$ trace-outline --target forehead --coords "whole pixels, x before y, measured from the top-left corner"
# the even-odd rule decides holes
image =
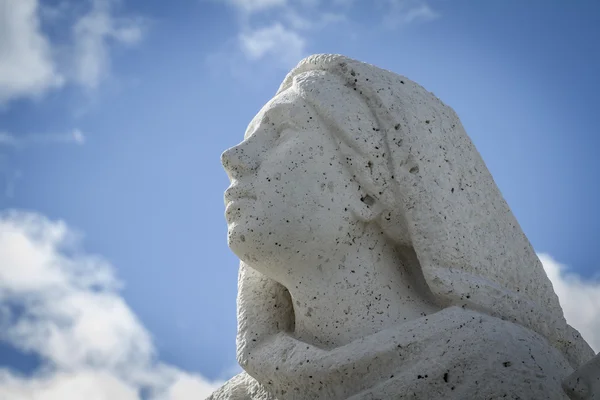
[[[280,93],[266,103],[249,124],[244,136],[245,139],[252,135],[255,130],[262,124],[271,124],[280,125],[278,124],[293,122],[294,118],[302,114],[311,114],[315,112],[306,101],[300,96],[296,90],[292,87]]]

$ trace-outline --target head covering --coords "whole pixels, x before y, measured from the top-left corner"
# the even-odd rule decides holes
[[[395,73],[339,55],[313,55],[303,60],[287,76],[279,89],[278,94],[292,87],[316,108],[319,114],[335,126],[347,154],[353,154],[361,160],[352,163],[354,170],[360,170],[370,193],[386,205],[397,207],[398,223],[416,254],[425,280],[437,303],[442,307],[459,305],[520,324],[546,337],[553,346],[562,351],[575,369],[595,354],[577,331],[567,324],[557,297],[543,267],[454,111],[421,86]],[[358,101],[366,106],[358,114],[354,105]]]

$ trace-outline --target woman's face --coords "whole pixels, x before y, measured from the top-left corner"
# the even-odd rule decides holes
[[[228,240],[230,248],[245,262],[275,279],[274,273],[281,270],[280,265],[293,265],[299,261],[325,256],[340,244],[350,240],[349,233],[357,221],[352,212],[353,204],[360,200],[359,186],[351,177],[339,152],[339,144],[312,107],[293,90],[289,89],[272,99],[257,115],[249,126],[244,141],[222,153],[222,162],[231,180],[231,185],[225,193],[226,210],[225,214],[228,225]]]

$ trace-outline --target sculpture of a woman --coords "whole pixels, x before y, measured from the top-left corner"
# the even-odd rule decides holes
[[[566,322],[552,286],[534,252],[453,110],[415,83],[397,74],[338,55],[314,55],[302,61],[285,79],[278,92],[250,123],[243,142],[223,153],[222,160],[232,184],[225,194],[229,246],[241,260],[239,277],[237,358],[244,371],[213,394],[213,399],[466,399],[494,398],[565,399],[559,381],[594,356],[590,347]]]

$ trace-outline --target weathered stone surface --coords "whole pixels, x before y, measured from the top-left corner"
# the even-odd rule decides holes
[[[245,370],[213,395],[213,399],[437,399],[492,398],[565,399],[560,381],[593,356],[592,350],[565,320],[557,298],[538,259],[453,110],[417,84],[391,72],[337,55],[319,55],[306,58],[288,75],[276,95],[250,123],[243,142],[223,153],[222,162],[233,184],[225,193],[229,247],[241,258],[238,300],[238,361]]]
[[[563,386],[565,390],[573,400],[600,400],[600,355],[598,355],[577,370],[563,381]]]

